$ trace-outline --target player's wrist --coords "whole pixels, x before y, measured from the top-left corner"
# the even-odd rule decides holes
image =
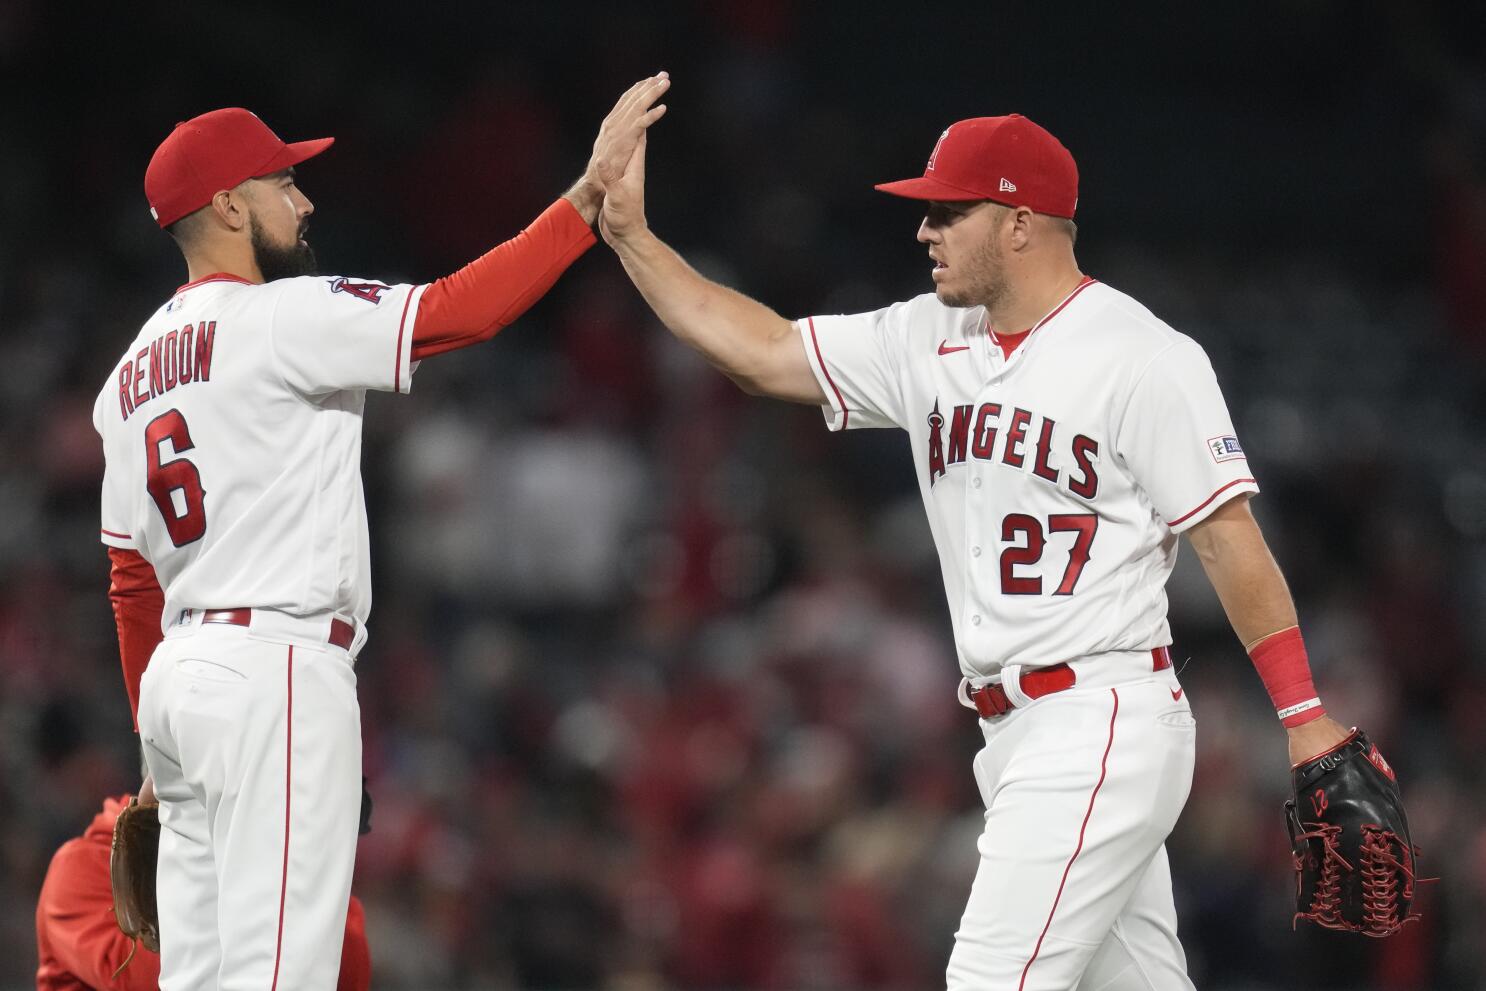
[[[1338,749],[1352,739],[1358,731],[1355,727],[1347,727],[1326,716],[1321,716],[1303,725],[1287,728],[1287,737],[1289,756],[1292,767],[1300,766],[1320,758]]]
[[[604,189],[590,169],[582,176],[563,194],[563,198],[569,201],[590,227],[595,227],[604,199]]]
[[[1249,655],[1270,696],[1278,717],[1287,729],[1295,729],[1322,718],[1327,714],[1314,685],[1306,650],[1299,628],[1295,626],[1264,637],[1249,648]]]
[[[605,241],[614,249],[626,255],[632,255],[637,251],[641,250],[647,238],[654,240],[654,235],[643,216],[616,224],[613,218],[605,213],[600,230]]]

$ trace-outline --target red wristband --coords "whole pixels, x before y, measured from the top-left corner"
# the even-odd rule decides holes
[[[1275,706],[1279,717],[1286,728],[1294,728],[1326,715],[1314,686],[1305,648],[1299,628],[1293,627],[1264,638],[1248,652]]]

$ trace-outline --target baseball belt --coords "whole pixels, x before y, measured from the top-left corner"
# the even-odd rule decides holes
[[[1076,684],[1076,673],[1066,662],[1053,665],[1021,671],[1017,683],[1022,693],[1029,699],[1035,699],[1071,688]],[[1015,707],[1000,683],[988,683],[967,690],[966,694],[981,717],[989,719],[1003,714]],[[1151,650],[1153,673],[1171,668],[1170,648],[1163,646]]]
[[[252,608],[242,608],[207,610],[202,612],[201,622],[224,624],[246,627],[251,624]],[[353,624],[336,617],[331,619],[327,643],[349,651],[355,639],[355,630]]]

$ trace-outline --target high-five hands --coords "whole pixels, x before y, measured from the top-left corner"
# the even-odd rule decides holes
[[[646,133],[642,127],[624,159],[606,154],[600,162],[596,146],[597,175],[603,187],[605,196],[599,218],[600,231],[607,242],[612,245],[646,226],[644,204]],[[650,113],[664,112],[666,105],[661,105]],[[662,72],[663,85],[669,86],[669,78]],[[620,145],[616,142],[611,150],[618,151]],[[646,122],[646,128],[653,119]]]
[[[623,94],[601,124],[587,168],[583,176],[565,195],[591,225],[597,219],[608,182],[620,179],[633,158],[637,147],[642,147],[646,129],[666,113],[666,104],[655,104],[670,86],[669,74],[663,71],[637,82]]]

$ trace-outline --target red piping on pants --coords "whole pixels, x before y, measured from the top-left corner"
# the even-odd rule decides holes
[[[1093,790],[1081,828],[1077,845],[1065,868],[1060,884],[1047,920],[1039,937],[1033,953],[1024,968],[1018,987],[1018,991],[1023,991],[1028,971],[1038,955],[1044,939],[1049,929],[1072,867],[1083,846],[1088,823],[1091,817],[1095,801],[1107,774],[1107,762],[1114,741],[1115,718],[1118,712],[1119,702],[1117,690],[1111,689],[1114,703],[1110,724],[1108,741],[1101,762],[1100,776]]]

